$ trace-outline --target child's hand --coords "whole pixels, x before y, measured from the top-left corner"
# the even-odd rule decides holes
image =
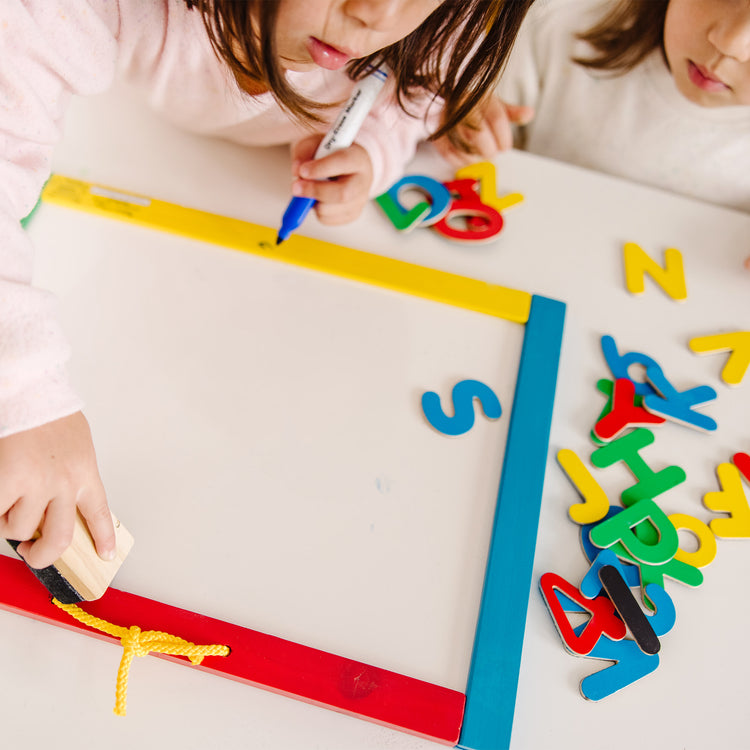
[[[447,161],[455,166],[460,167],[477,158],[488,159],[492,157],[499,151],[510,150],[513,146],[513,134],[512,125],[525,125],[533,118],[534,111],[532,107],[507,104],[493,95],[486,102],[476,117],[475,127],[465,124],[458,125],[457,132],[474,150],[473,154],[459,149],[451,143],[448,137],[444,136],[435,141],[436,148]]]
[[[372,165],[368,154],[364,148],[356,144],[327,155],[317,160],[312,159],[323,136],[317,134],[293,144],[291,152],[293,165],[292,169],[295,179],[292,185],[293,195],[313,198],[318,201],[315,210],[320,221],[324,224],[332,225],[347,223],[357,218],[368,201],[373,177]]]
[[[76,509],[80,510],[93,537],[99,556],[106,560],[114,557],[115,535],[103,485],[99,475],[89,426],[83,413],[79,412],[44,425],[8,436],[0,439],[0,537],[24,542],[16,550],[32,568],[45,568],[59,558],[72,541]],[[38,528],[42,536],[30,542]]]

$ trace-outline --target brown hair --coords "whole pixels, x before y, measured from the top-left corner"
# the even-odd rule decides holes
[[[620,0],[620,2],[590,29],[578,35],[579,39],[589,43],[595,51],[592,58],[574,58],[575,62],[587,68],[623,73],[632,69],[656,48],[663,48],[663,34],[666,12],[669,0]]]
[[[386,63],[390,68],[395,81],[399,105],[408,112],[407,103],[423,90],[442,98],[445,104],[442,125],[432,138],[445,134],[457,145],[466,148],[466,144],[454,130],[461,122],[470,122],[472,113],[492,90],[513,44],[522,20],[533,0],[446,0],[413,32],[396,43],[365,58],[351,62],[347,71],[354,80],[361,78],[371,65]],[[320,121],[316,112],[325,106],[302,97],[287,84],[275,50],[274,32],[279,2],[268,0],[184,0],[189,8],[194,7],[201,12],[212,44],[218,56],[228,65],[239,85],[252,93],[252,84],[262,83],[272,91],[280,106],[302,122]],[[254,30],[253,15],[257,19]]]

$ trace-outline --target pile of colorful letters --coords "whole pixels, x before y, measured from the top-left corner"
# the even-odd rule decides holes
[[[579,687],[584,698],[598,701],[654,671],[659,664],[660,638],[670,631],[676,620],[675,606],[665,588],[665,578],[696,588],[704,581],[701,569],[715,559],[718,538],[750,538],[750,509],[741,478],[750,484],[750,456],[741,452],[716,468],[720,489],[702,496],[706,509],[723,515],[706,523],[685,513],[665,514],[654,498],[685,481],[685,471],[676,465],[655,470],[641,455],[641,450],[655,442],[654,429],[666,421],[709,432],[716,430],[716,422],[708,415],[695,410],[716,399],[716,390],[704,384],[679,392],[654,359],[640,352],[620,353],[612,336],[602,336],[600,347],[613,378],[598,381],[597,388],[607,396],[607,403],[590,433],[595,446],[589,462],[599,470],[623,461],[637,481],[621,494],[619,506],[611,502],[582,459],[573,450],[559,450],[557,460],[583,500],[569,507],[570,518],[581,527],[581,542],[590,566],[578,587],[552,571],[541,576],[540,591],[567,650],[576,655],[615,663],[584,678]],[[739,385],[750,363],[750,332],[739,331],[692,339],[689,346],[695,353],[731,352],[721,376],[727,384]],[[640,247],[626,246],[625,260],[630,292],[643,290],[635,283],[634,263],[640,263],[640,281],[650,262],[638,254]],[[680,549],[679,531],[688,531],[698,542],[695,551]],[[629,373],[633,364],[645,371],[645,381],[632,380]],[[677,287],[662,283],[663,288],[679,299]],[[574,627],[569,616],[575,614],[586,621]],[[678,272],[668,270],[673,281],[682,271],[680,258]],[[630,590],[640,588],[640,603]]]
[[[429,176],[416,174],[404,176],[375,200],[396,229],[402,232],[408,232],[418,227],[430,227],[447,239],[468,243],[487,242],[499,234],[504,224],[501,212],[523,200],[523,196],[517,192],[498,197],[496,190],[496,171],[492,162],[480,162],[469,165],[458,170],[454,180],[443,183]],[[407,205],[405,198],[410,192],[424,198],[411,206]]]

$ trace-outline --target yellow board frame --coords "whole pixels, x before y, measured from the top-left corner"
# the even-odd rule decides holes
[[[294,235],[280,245],[276,245],[276,231],[267,227],[89,183],[59,175],[52,175],[41,194],[43,201],[178,234],[190,238],[254,254],[271,260],[280,261],[444,303],[523,324],[528,321],[532,294],[370,253],[351,249],[320,240]]]

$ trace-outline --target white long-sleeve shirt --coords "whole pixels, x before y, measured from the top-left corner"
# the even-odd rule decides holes
[[[51,158],[71,96],[101,94],[119,77],[144,89],[152,106],[171,121],[190,130],[254,146],[288,143],[310,133],[281,111],[270,93],[253,98],[241,92],[227,68],[213,52],[199,11],[188,9],[183,0],[0,0],[0,437],[51,421],[81,409],[82,401],[68,383],[65,366],[70,351],[58,320],[54,296],[31,286],[33,247],[18,222],[31,211],[50,172]],[[385,93],[381,96],[355,140],[368,151],[374,168],[373,196],[388,186],[437,122],[436,106],[430,113],[429,126],[424,117],[408,117]],[[344,72],[319,69],[308,73],[290,72],[287,81],[303,95],[318,102],[342,102],[354,86]],[[338,113],[335,107],[323,117],[333,118]],[[315,128],[324,132],[326,123]],[[426,96],[421,111],[427,110]]]
[[[591,47],[575,38],[575,34],[589,29],[613,4],[612,0],[537,0],[525,21],[497,90],[500,98],[509,103],[531,105],[537,110],[533,121],[525,128],[523,148],[532,152],[696,198],[750,212],[750,107],[703,108],[689,101],[679,93],[659,49],[631,71],[620,75],[591,71],[571,61],[573,57],[591,57]]]

